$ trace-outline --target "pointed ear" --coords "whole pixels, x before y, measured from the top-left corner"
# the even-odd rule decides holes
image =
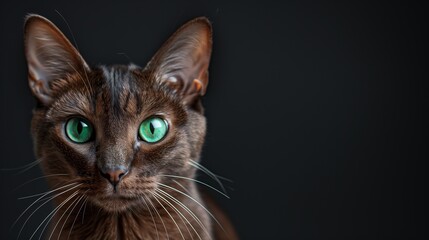
[[[64,79],[70,74],[83,71],[89,69],[82,57],[60,30],[51,22],[42,16],[36,15],[30,15],[26,18],[24,32],[25,52],[28,65],[28,73],[29,85],[33,93],[41,103],[47,105],[52,101],[52,86],[54,81]]]
[[[205,94],[208,83],[208,67],[210,59],[212,44],[212,30],[211,25],[207,18],[201,17],[190,21],[184,25],[172,35],[151,60],[145,69],[153,73],[157,81],[168,86],[180,95],[186,104],[192,104],[201,96]]]

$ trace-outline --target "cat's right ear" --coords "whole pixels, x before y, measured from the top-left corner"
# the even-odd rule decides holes
[[[65,79],[70,74],[78,72],[83,72],[89,70],[88,66],[78,52],[60,30],[51,22],[42,16],[32,14],[27,16],[25,23],[24,32],[25,52],[28,65],[28,75],[29,85],[33,93],[36,97],[43,105],[47,105],[52,102],[53,91],[52,87],[54,81]]]
[[[208,83],[208,68],[210,60],[212,45],[212,28],[208,19],[204,17],[199,17],[188,22],[178,29],[162,46],[148,64],[145,69],[152,73],[158,82],[165,85],[179,95],[184,103],[194,107],[198,99],[205,94]]]

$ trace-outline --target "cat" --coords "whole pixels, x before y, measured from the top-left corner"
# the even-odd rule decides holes
[[[226,215],[196,184],[195,175],[197,169],[205,169],[198,163],[205,136],[206,124],[201,98],[205,94],[208,83],[208,69],[212,46],[212,28],[210,22],[204,17],[193,19],[182,26],[166,41],[143,69],[135,64],[89,67],[78,51],[54,24],[40,15],[30,14],[26,19],[24,29],[25,54],[28,66],[28,78],[30,89],[37,102],[33,115],[31,129],[36,157],[40,160],[40,166],[52,191],[42,197],[53,196],[54,206],[53,214],[46,219],[51,221],[45,235],[47,239],[100,239],[107,240],[156,239],[238,239],[233,226]]]

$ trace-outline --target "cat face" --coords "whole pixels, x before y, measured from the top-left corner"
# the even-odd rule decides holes
[[[41,161],[41,166],[50,184],[54,188],[60,188],[65,191],[62,198],[75,194],[85,196],[93,203],[109,211],[123,211],[134,205],[141,204],[142,198],[150,198],[160,184],[168,184],[167,174],[192,178],[195,171],[190,164],[199,157],[205,134],[205,120],[200,98],[205,93],[208,82],[207,70],[211,51],[211,26],[205,18],[195,19],[182,26],[159,50],[144,69],[134,65],[89,67],[78,52],[60,31],[51,22],[40,16],[32,15],[27,18],[25,26],[25,43],[29,74],[29,85],[38,103],[33,115],[32,130],[36,155]]]

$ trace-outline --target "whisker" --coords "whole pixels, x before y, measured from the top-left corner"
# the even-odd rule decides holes
[[[131,59],[126,53],[122,52],[119,52],[116,54],[121,55],[122,55],[126,57],[129,62],[133,62]]]
[[[91,94],[92,92],[93,91],[89,89],[90,87],[90,85],[89,80],[85,81],[85,80],[82,76],[71,63],[68,62],[69,67],[71,67],[79,76],[82,80],[86,89],[87,92]],[[86,75],[86,70],[85,73]],[[85,70],[85,67],[84,68]]]
[[[44,160],[44,157],[40,157],[42,158],[36,159],[36,160],[29,163],[25,165],[19,167],[9,168],[1,168],[0,170],[3,171],[16,171],[21,170],[16,174],[20,174],[25,172],[37,165],[42,161]]]
[[[172,175],[159,175],[162,176],[176,178],[183,179],[196,182],[197,183],[198,183],[210,188],[211,189],[217,192],[227,198],[230,199],[230,197],[224,193],[210,185],[203,182],[195,179],[182,176]]]
[[[172,181],[182,188],[186,193],[190,194],[189,190],[186,188],[179,182],[173,179]]]
[[[49,194],[57,191],[64,188],[75,185],[78,183],[73,183],[55,189],[44,193],[41,197],[37,199],[22,212],[19,216],[14,222],[11,228],[13,228],[22,216],[35,204],[44,197]],[[66,191],[70,190],[72,189],[69,189]],[[62,193],[64,193],[63,191]]]
[[[68,220],[70,216],[73,212],[75,208],[79,203],[84,196],[85,195],[81,195],[81,196],[75,199],[64,212],[60,218],[61,219],[58,219],[57,223],[54,228],[50,235],[48,240],[50,240],[54,231],[59,223],[63,217],[67,212],[71,206],[73,206],[63,223],[63,224],[57,237],[57,240],[59,240],[60,237],[64,227]]]
[[[39,159],[35,161],[34,162],[29,164],[29,166],[19,171],[17,174],[21,174],[25,172],[38,165],[43,159]]]
[[[192,239],[194,239],[188,227],[187,228],[187,222],[189,224],[194,231],[198,236],[200,240],[201,240],[201,238],[198,233],[193,226],[183,214],[170,202],[161,195],[156,192],[152,193],[155,195],[163,201],[168,205],[178,214],[179,214],[179,217],[183,223]],[[185,222],[186,221],[186,224]]]
[[[145,197],[146,196],[142,196],[147,200],[148,200],[148,202],[152,207],[157,214],[159,218],[160,219],[163,226],[165,230],[166,236],[167,234],[167,239],[170,239],[169,236],[167,229],[163,220],[159,212],[156,208],[153,203],[150,199]]]
[[[170,194],[166,192],[161,189],[155,189],[161,194],[162,194],[168,198],[175,202],[191,215],[193,218],[206,233],[208,237],[209,236],[211,238],[210,234],[207,229],[202,222],[195,214],[192,210],[191,210],[183,203]]]
[[[217,180],[221,179],[232,183],[233,181],[231,179],[218,175],[211,171],[200,163],[191,159],[189,159],[190,161],[190,165],[191,165],[202,171],[211,177],[215,180],[217,179]],[[217,182],[221,185],[223,184],[219,181]]]
[[[191,210],[184,204],[178,200],[170,194],[166,192],[161,189],[156,189],[156,190],[159,194],[163,195],[168,198],[174,202],[186,211],[198,224],[206,233],[209,238],[211,239],[210,234],[207,229],[201,221],[195,214],[192,210]],[[202,239],[201,238],[201,237],[195,229],[192,224],[187,221],[192,228],[198,236],[198,238]]]
[[[75,46],[77,50],[78,52],[79,50],[79,46],[78,48],[77,42],[75,38],[73,33],[69,24],[63,15],[57,10],[55,10],[57,13],[63,20],[67,26],[68,29],[71,35]],[[83,68],[86,78],[87,83],[89,87],[89,93],[92,95],[94,92],[90,84],[90,83],[86,69],[87,66],[86,65],[85,61],[82,59],[84,65]],[[86,81],[85,80],[85,79],[81,77],[83,81]],[[76,72],[78,73],[79,72],[75,70],[75,72]],[[86,87],[86,83],[84,82],[84,83]]]
[[[190,165],[191,165],[202,171],[214,179],[214,180],[219,179],[227,181],[232,183],[233,181],[231,179],[218,175],[211,171],[200,163],[191,159],[189,159],[190,161]],[[221,183],[217,182],[221,185],[223,184],[220,182]]]
[[[220,223],[209,210],[205,207],[199,202],[192,197],[185,193],[184,193],[181,191],[168,185],[158,182],[159,185],[170,189],[179,193],[187,197],[196,203],[206,211],[213,219],[221,228],[225,233],[225,231],[223,227]]]
[[[84,196],[84,202],[82,203],[80,208],[75,217],[71,227],[69,231],[69,233],[67,239],[68,240],[70,237],[72,231],[74,227],[75,221],[76,223],[77,218],[79,215],[85,203],[86,203],[88,199],[87,195],[86,197],[85,194],[90,190],[85,191],[82,195],[83,196]]]
[[[154,198],[166,212],[169,215],[173,222],[176,226],[179,231],[180,234],[183,240],[185,240],[184,236],[180,228],[177,223],[174,219],[170,213],[165,207],[158,199],[155,194],[154,197]]]
[[[218,178],[225,181],[232,183],[234,182],[234,181],[228,178],[215,174],[217,178]]]
[[[18,239],[20,235],[26,224],[29,220],[35,213],[36,211],[49,202],[53,199],[75,188],[80,186],[82,184],[79,184],[65,190],[64,191],[53,196],[37,207],[27,218],[20,230],[19,234],[18,235]],[[15,222],[14,225],[15,225],[21,216],[32,206],[40,200],[38,199],[30,205],[18,218]]]
[[[60,189],[62,189],[66,187],[74,184],[79,184],[76,182],[69,184],[56,188],[56,189],[41,193],[31,195],[22,197],[19,197],[18,200],[21,200],[35,197],[43,195],[45,196],[50,193],[54,192]]]
[[[141,199],[146,206],[149,212],[153,222],[157,235],[157,239],[159,240],[159,233],[157,227],[157,223],[156,225],[155,220],[153,216],[152,211],[151,211],[149,206],[146,201],[142,196]]]
[[[41,234],[42,236],[46,228],[52,219],[55,215],[60,209],[63,206],[74,197],[78,194],[79,190],[77,190],[65,200],[53,210],[52,210],[50,214],[45,217],[45,218],[39,225],[31,236],[29,240],[31,240],[33,237],[37,232],[40,228],[44,222],[46,222],[46,224],[44,228],[42,230]],[[48,222],[45,221],[48,219],[49,218]]]
[[[84,222],[84,218],[86,211],[87,204],[88,202],[88,197],[87,197],[84,204],[85,205],[84,208],[82,216],[82,225]]]
[[[62,216],[58,219],[57,219],[56,223],[53,228],[52,227],[51,233],[48,238],[48,240],[50,240],[58,225],[61,221],[61,220],[72,206],[74,206],[74,203],[80,198],[75,198],[77,199],[74,199],[71,203],[61,215]],[[40,239],[42,235],[42,233],[39,237],[39,240],[40,240]],[[60,233],[58,234],[61,234],[61,230]]]
[[[13,190],[14,191],[15,191],[24,186],[25,185],[40,179],[52,177],[57,176],[66,176],[69,174],[50,174],[52,175],[41,176],[28,181],[20,185]]]
[[[96,219],[98,219],[100,213],[102,209],[103,208],[99,208],[99,209],[95,218]]]
[[[190,165],[200,170],[205,173],[213,179],[219,184],[222,189],[222,190],[226,195],[226,190],[224,186],[220,180],[219,179],[219,178],[232,182],[232,181],[228,179],[217,175],[201,164],[191,159],[188,160],[190,161],[189,163]]]

